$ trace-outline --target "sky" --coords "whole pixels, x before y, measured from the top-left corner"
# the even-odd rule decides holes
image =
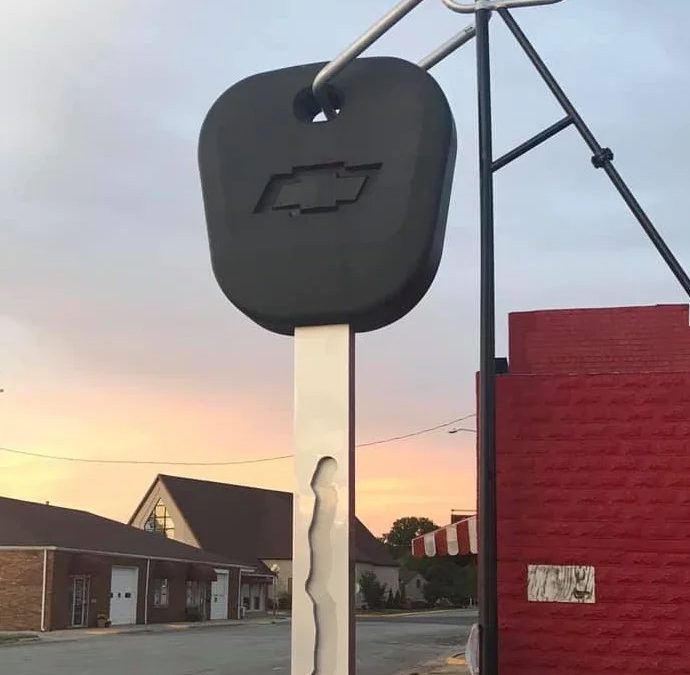
[[[207,462],[243,460],[290,454],[292,429],[292,341],[255,326],[224,299],[211,274],[196,157],[199,127],[211,103],[229,86],[248,75],[295,64],[329,60],[390,7],[392,0],[190,1],[174,0],[9,0],[0,8],[0,301],[0,447],[88,459]],[[690,4],[661,2],[652,12],[643,0],[566,0],[551,7],[516,10],[514,14],[603,144],[615,150],[616,165],[681,261],[690,266],[690,229],[686,228],[690,44],[686,35]],[[497,354],[506,354],[508,312],[561,307],[587,307],[686,302],[684,294],[602,172],[592,169],[589,150],[571,128],[496,174]],[[458,158],[442,263],[431,291],[414,311],[391,327],[357,336],[357,441],[370,442],[431,427],[475,411],[474,374],[478,364],[478,209],[475,59],[471,45],[432,69],[453,108],[458,134]],[[357,514],[377,534],[385,532],[396,517],[416,515],[447,523],[451,509],[471,509],[475,504],[474,434],[442,430],[357,451]],[[91,464],[32,458],[0,451],[0,495],[90,510],[112,518],[127,519],[158,472],[287,490],[292,489],[292,460],[221,467]],[[491,21],[496,157],[563,115],[499,19]],[[469,23],[434,0],[427,0],[366,53],[417,60]]]

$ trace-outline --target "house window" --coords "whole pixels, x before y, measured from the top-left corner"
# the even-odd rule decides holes
[[[186,583],[186,608],[196,608],[202,605],[201,601],[203,588],[199,581],[189,580]]]
[[[144,524],[144,530],[161,534],[170,538],[174,538],[175,534],[175,528],[174,523],[163,501],[159,499]]]
[[[421,580],[419,579],[416,580],[416,585],[417,589],[420,589],[421,587]]]
[[[161,608],[166,608],[169,604],[169,583],[167,578],[162,579],[154,579],[154,607]]]

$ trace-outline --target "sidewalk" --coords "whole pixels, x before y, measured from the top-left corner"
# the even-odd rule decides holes
[[[428,666],[414,675],[469,675],[469,670],[462,654],[457,655],[446,659],[444,663],[436,663]]]
[[[238,620],[216,620],[212,621],[130,625],[105,628],[82,628],[44,632],[0,632],[0,646],[27,643],[42,643],[76,641],[127,634],[150,633],[164,633],[191,630],[203,630],[207,629],[246,625],[270,625],[289,621],[289,617],[284,615],[268,616]]]

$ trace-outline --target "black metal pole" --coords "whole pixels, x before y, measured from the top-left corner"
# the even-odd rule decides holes
[[[479,533],[479,617],[480,639],[480,669],[482,675],[498,675],[497,576],[495,422],[495,309],[492,135],[489,23],[491,10],[478,9],[476,13],[477,78],[478,94],[480,198],[480,360],[478,455],[479,497],[478,521]]]
[[[613,165],[613,152],[608,148],[602,148],[589,128],[508,10],[501,8],[498,12],[544,81],[593,153],[592,162],[596,168],[603,168],[619,193],[687,294],[690,295],[690,279],[627,185]]]

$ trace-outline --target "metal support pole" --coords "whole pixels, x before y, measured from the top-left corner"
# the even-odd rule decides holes
[[[495,321],[494,238],[491,94],[489,28],[490,10],[478,9],[476,15],[477,69],[478,95],[480,199],[480,257],[481,261],[480,282],[480,359],[478,451],[479,496],[479,599],[480,665],[481,675],[498,675],[497,571],[496,504],[495,391]]]
[[[355,675],[354,576],[353,549],[354,494],[354,335],[349,325],[299,327],[295,331],[295,362],[294,366],[295,400],[295,479],[293,513],[293,590],[291,675]]]
[[[475,26],[468,26],[418,62],[418,66],[424,70],[429,70],[452,53],[467,43],[476,35]]]
[[[596,168],[603,168],[617,190],[687,294],[690,295],[690,279],[620,175],[613,165],[613,152],[608,148],[602,148],[593,134],[515,20],[507,9],[499,9],[498,12],[548,87],[593,153],[592,162]]]

